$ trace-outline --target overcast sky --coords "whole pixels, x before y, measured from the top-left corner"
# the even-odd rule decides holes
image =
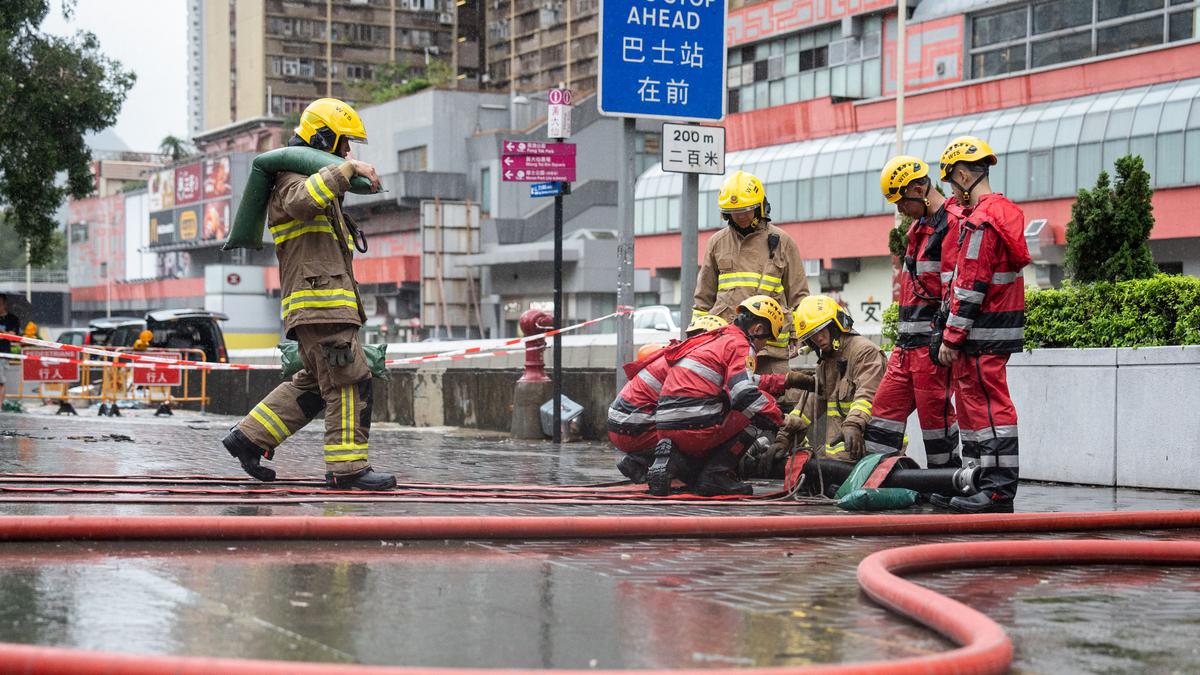
[[[71,35],[80,30],[92,32],[97,36],[103,52],[137,74],[137,81],[129,92],[113,131],[134,151],[156,151],[163,137],[167,135],[187,137],[187,10],[184,0],[78,0],[70,22],[63,21],[60,0],[51,0],[51,11],[43,25],[45,32],[61,35]]]

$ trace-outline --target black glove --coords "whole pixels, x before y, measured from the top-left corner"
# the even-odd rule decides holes
[[[324,355],[331,368],[343,368],[354,362],[355,356],[352,343],[346,342],[334,345],[322,344]]]
[[[851,425],[845,425],[842,429],[845,449],[851,460],[858,461],[864,456],[865,450],[865,446],[863,432],[856,427]]]
[[[815,390],[816,386],[815,378],[813,374],[807,371],[797,370],[793,370],[786,374],[785,384],[787,388],[792,388],[799,389],[811,392]]]

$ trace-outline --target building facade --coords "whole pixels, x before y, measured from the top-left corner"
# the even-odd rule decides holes
[[[990,182],[1022,207],[1035,262],[1026,272],[1027,283],[1049,286],[1060,280],[1066,226],[1076,191],[1093,186],[1101,169],[1112,173],[1114,160],[1126,154],[1140,154],[1152,179],[1156,223],[1150,247],[1163,271],[1200,275],[1200,225],[1193,213],[1200,200],[1200,56],[1197,3],[1174,0],[1050,0],[1042,3],[993,0],[925,0],[911,7],[906,29],[904,151],[936,166],[941,150],[956,136],[970,134],[985,138],[1000,156]],[[886,245],[895,210],[879,194],[878,172],[896,150],[895,57],[898,25],[893,3],[865,1],[854,5],[822,0],[811,3],[763,3],[731,10],[728,32],[728,171],[748,170],[764,180],[774,221],[795,237],[816,287],[840,297],[867,332],[878,331],[882,312],[892,299],[893,266]],[[636,265],[667,279],[678,278],[680,254],[678,207],[682,178],[655,167],[641,175],[636,189]],[[722,176],[701,176],[699,201],[701,244],[722,225],[715,204]],[[677,293],[663,301],[680,302]]]
[[[370,80],[380,66],[393,62],[421,69],[433,58],[449,61],[455,24],[455,0],[240,0],[233,2],[188,0],[189,75],[189,122],[192,135],[254,117],[288,116],[301,111],[313,99],[328,96],[351,99],[350,90],[356,80]]]

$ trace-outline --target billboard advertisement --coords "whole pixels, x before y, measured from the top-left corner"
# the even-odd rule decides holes
[[[175,178],[173,169],[150,173],[148,181],[149,211],[154,212],[175,208]]]
[[[201,164],[198,163],[175,168],[175,206],[182,206],[195,203],[201,200],[202,196]]]
[[[223,240],[227,238],[229,232],[230,200],[226,199],[218,201],[207,202],[204,206],[204,213],[202,238],[207,241],[216,240]]]
[[[230,195],[232,191],[230,176],[230,158],[227,156],[218,158],[205,160],[204,167],[203,198],[207,200],[219,198]]]
[[[163,210],[149,213],[149,240],[150,244],[162,244],[173,243],[175,240],[176,232],[174,222],[174,210]]]
[[[194,241],[198,239],[199,231],[199,219],[200,207],[187,207],[176,210],[177,228],[177,241]]]

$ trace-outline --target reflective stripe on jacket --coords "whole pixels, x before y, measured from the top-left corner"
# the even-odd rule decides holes
[[[786,312],[784,328],[777,340],[770,340],[762,356],[786,359],[792,323],[791,312],[809,292],[802,259],[795,241],[781,229],[766,223],[744,236],[727,226],[714,234],[708,241],[698,275],[694,300],[693,315],[713,314],[731,322],[741,301],[755,295],[767,295],[777,300]],[[780,241],[774,250],[770,252],[768,242],[771,235],[777,235]]]
[[[296,326],[302,324],[335,323],[362,325],[365,319],[352,267],[353,245],[341,211],[340,198],[349,188],[349,182],[336,166],[329,166],[309,176],[288,172],[279,172],[268,206],[267,224],[276,245],[281,289],[281,317],[289,337]]]
[[[752,372],[753,359],[750,342],[742,330],[732,325],[713,331],[715,338],[686,353],[683,357],[670,362],[670,368],[664,381],[655,416],[658,429],[698,429],[722,424],[727,414],[742,414],[758,429],[777,428],[782,421],[782,416],[774,399],[759,389],[759,380]]]
[[[983,196],[964,221],[959,236],[959,249],[952,287],[946,290],[950,313],[943,333],[945,345],[971,353],[1004,354],[1020,352],[1023,348],[1024,307],[1024,281],[1020,270],[1031,260],[1024,238],[1024,216],[1021,210],[1001,194],[994,193]]]

